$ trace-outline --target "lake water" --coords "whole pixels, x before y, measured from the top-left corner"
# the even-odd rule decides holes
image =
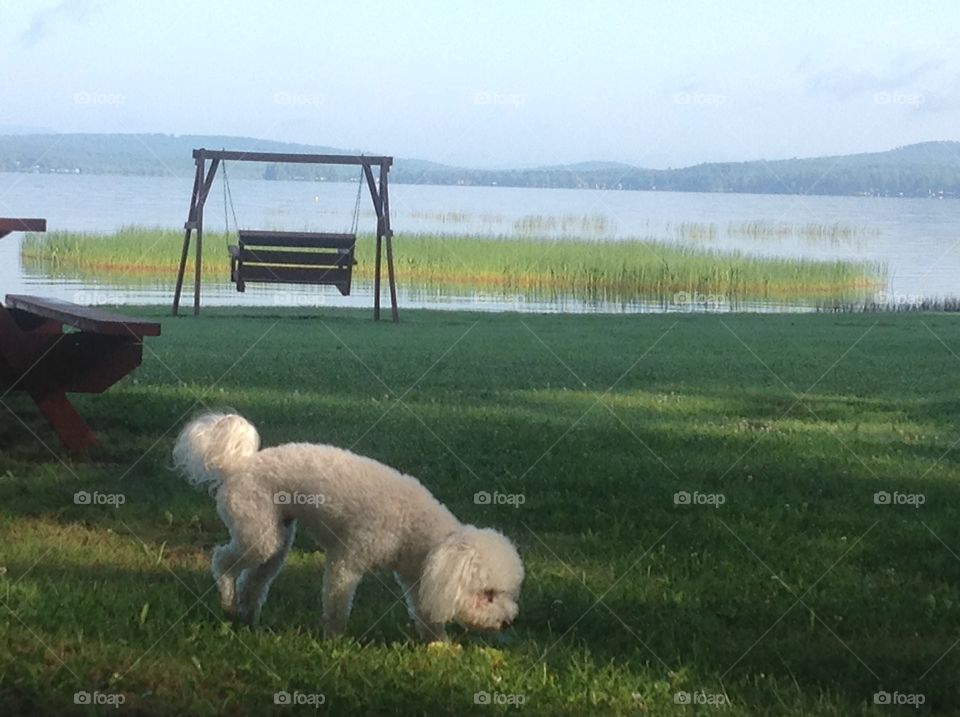
[[[532,231],[545,236],[585,236],[598,239],[646,238],[756,255],[875,261],[887,266],[888,286],[877,298],[890,304],[960,296],[960,203],[956,200],[754,195],[410,185],[391,185],[391,214],[395,233],[429,232],[515,236]],[[193,178],[104,176],[0,173],[0,215],[47,217],[49,230],[111,231],[130,224],[180,229],[186,217]],[[229,182],[240,228],[347,231],[352,223],[357,184],[233,179]],[[65,282],[27,273],[19,261],[19,234],[0,240],[0,287],[3,293],[37,293],[89,303],[170,303],[175,277],[166,285],[119,291],[81,282]],[[494,310],[599,311],[659,310],[656,306],[591,304],[583,301],[532,302],[521,297],[495,297],[472,294],[453,296],[407,289],[400,285],[400,307],[473,308]],[[285,287],[283,292],[257,285],[241,295],[228,285],[204,288],[203,304],[247,305],[269,303],[351,306],[372,306],[371,287],[360,284],[350,297],[342,297],[331,287]],[[206,204],[205,226],[208,231],[223,231],[225,207],[219,177]],[[364,186],[361,197],[360,232],[375,230],[375,216]],[[402,236],[395,241],[397,254],[403,253]],[[223,251],[223,247],[206,245],[204,250]]]

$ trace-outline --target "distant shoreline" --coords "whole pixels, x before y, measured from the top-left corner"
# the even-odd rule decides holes
[[[742,194],[936,198],[960,198],[960,142],[925,142],[882,152],[832,157],[704,164],[674,169],[647,169],[624,164],[589,162],[563,166],[521,169],[473,169],[449,166],[416,159],[396,158],[390,177],[397,184],[643,191],[664,191]],[[193,177],[192,148],[228,146],[263,151],[344,153],[354,151],[237,137],[200,136],[75,134],[69,135],[0,135],[0,172],[72,175],[175,176],[189,180]],[[328,182],[356,182],[359,178],[353,168],[279,165],[232,164],[231,178]]]

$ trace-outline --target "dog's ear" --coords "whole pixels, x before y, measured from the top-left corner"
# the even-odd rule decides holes
[[[454,533],[432,549],[426,559],[418,590],[418,606],[423,618],[432,623],[449,623],[457,613],[459,604],[465,593],[469,592],[477,554],[465,531],[461,530]]]
[[[259,449],[260,441],[256,428],[240,416],[235,414],[225,415],[211,412],[199,416],[186,425],[176,440],[172,455],[174,468],[182,473],[191,485],[207,487],[211,492],[215,491],[230,472],[242,464]]]
[[[226,415],[219,419],[211,429],[205,459],[206,470],[224,474],[228,473],[259,450],[260,439],[256,429],[247,421],[239,415]]]

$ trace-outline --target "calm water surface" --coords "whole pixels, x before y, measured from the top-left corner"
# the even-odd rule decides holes
[[[639,237],[754,255],[863,260],[885,264],[890,283],[877,299],[901,303],[960,294],[960,204],[957,200],[751,195],[403,185],[391,185],[393,227],[396,233],[429,232],[515,236],[532,231],[549,237],[576,236],[611,240]],[[0,173],[0,214],[7,216],[39,216],[48,218],[48,229],[109,232],[130,224],[180,229],[186,216],[192,181],[180,178],[14,174]],[[345,231],[351,227],[357,184],[278,181],[231,180],[231,190],[240,228]],[[0,240],[0,288],[3,293],[38,293],[90,303],[166,303],[171,300],[175,276],[168,283],[126,291],[29,275],[19,263],[19,234]],[[410,291],[400,286],[401,306],[533,311],[639,311],[664,309],[654,304],[625,305],[556,298],[537,301],[514,297]],[[242,295],[228,285],[204,289],[204,305],[302,305],[371,306],[371,287],[359,284],[350,297],[341,297],[332,287],[251,287]],[[219,177],[206,206],[206,229],[220,232],[224,226],[224,201]],[[361,197],[360,232],[374,230],[376,219],[365,190]],[[838,227],[842,230],[821,238],[795,228],[809,226]],[[756,237],[742,231],[745,223],[779,230]],[[740,305],[747,310],[783,310],[789,307]],[[402,253],[402,236],[395,241],[397,254]],[[206,251],[222,251],[223,247],[206,245]]]

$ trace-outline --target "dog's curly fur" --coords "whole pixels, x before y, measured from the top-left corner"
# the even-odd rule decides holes
[[[225,612],[236,618],[256,625],[272,581],[281,569],[294,537],[297,522],[301,523],[323,547],[326,557],[323,585],[324,635],[333,637],[345,631],[355,590],[365,572],[382,568],[394,571],[420,636],[426,640],[446,640],[445,625],[453,620],[470,629],[493,630],[509,627],[518,614],[517,601],[525,570],[513,544],[499,532],[462,524],[416,480],[374,460],[332,446],[295,443],[260,450],[260,437],[253,425],[237,414],[207,413],[188,423],[177,439],[173,453],[175,467],[194,485],[208,487],[216,496],[218,512],[230,532],[230,542],[215,549],[211,566]]]

